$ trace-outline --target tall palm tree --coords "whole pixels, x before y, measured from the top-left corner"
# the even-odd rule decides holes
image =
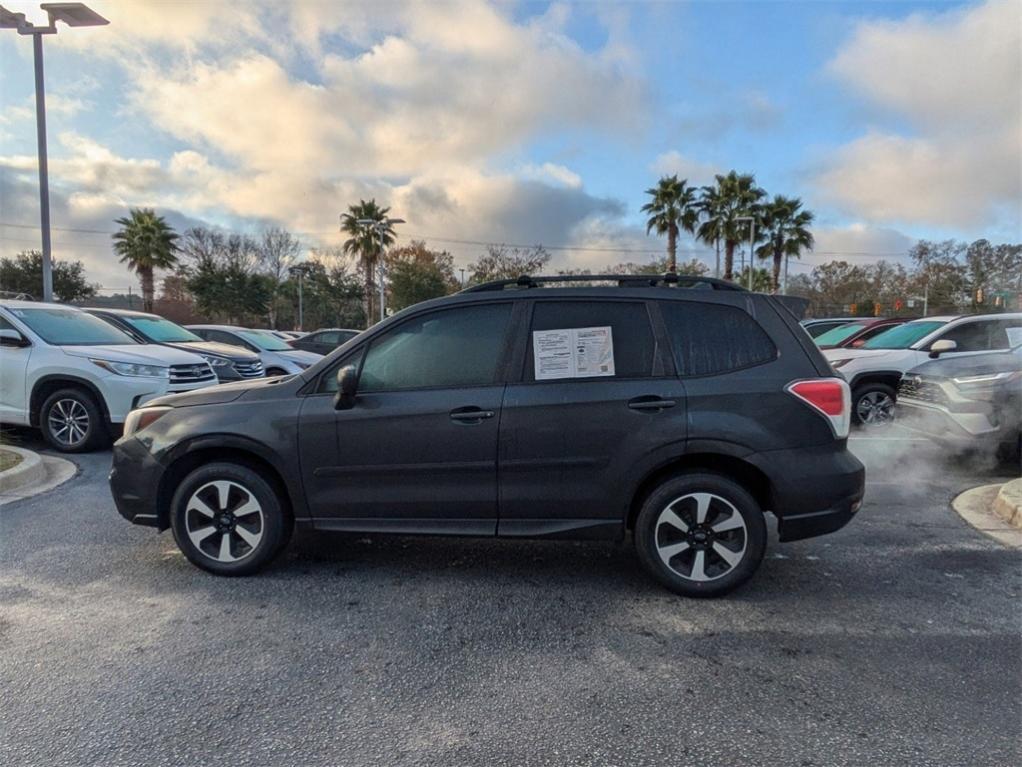
[[[375,300],[375,271],[384,250],[394,242],[395,234],[393,227],[388,218],[390,207],[380,208],[374,199],[369,201],[360,200],[359,204],[349,206],[348,212],[341,215],[341,231],[351,235],[343,244],[343,252],[355,255],[358,259],[362,270],[365,292],[364,299],[367,327],[373,323]],[[373,221],[377,224],[359,223],[361,221]]]
[[[657,186],[645,191],[652,199],[640,209],[649,216],[647,223],[647,235],[655,229],[658,235],[667,235],[667,272],[676,272],[676,255],[679,230],[684,230],[694,234],[698,220],[698,212],[695,189],[688,186],[686,178],[680,180],[676,175],[661,177]]]
[[[122,228],[113,235],[115,253],[120,256],[120,262],[125,263],[140,276],[144,310],[150,313],[153,309],[154,293],[154,270],[159,269],[172,269],[177,263],[177,235],[162,216],[157,216],[152,209],[131,209],[129,216],[115,220]]]
[[[802,210],[802,201],[797,198],[788,198],[778,195],[773,200],[763,206],[763,227],[766,243],[756,250],[759,258],[773,258],[772,289],[775,293],[779,290],[782,261],[786,256],[798,258],[803,250],[812,250],[815,240],[809,228],[814,219],[813,213],[807,210]]]
[[[715,175],[715,185],[702,188],[699,204],[704,220],[697,230],[698,238],[709,244],[723,241],[725,249],[724,279],[729,280],[733,278],[734,253],[737,246],[750,238],[749,222],[737,220],[750,217],[759,219],[760,213],[759,202],[766,194],[764,190],[756,186],[754,176],[750,174],[739,174],[733,170],[726,175]],[[757,235],[760,228],[757,224]]]

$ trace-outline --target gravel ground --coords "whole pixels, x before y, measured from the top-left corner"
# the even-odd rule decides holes
[[[740,765],[1003,765],[1021,762],[1022,682],[1022,557],[971,528],[949,509],[950,498],[969,486],[997,481],[997,473],[944,458],[926,442],[858,436],[852,444],[869,466],[866,507],[847,529],[827,537],[771,547],[757,577],[724,601],[690,601],[671,596],[645,577],[627,544],[298,536],[284,557],[258,578],[218,579],[193,568],[177,551],[170,535],[128,525],[116,514],[106,486],[109,454],[82,455],[80,476],[56,490],[0,509],[0,765],[233,765]]]

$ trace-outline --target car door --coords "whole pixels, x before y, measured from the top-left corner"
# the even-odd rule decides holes
[[[973,320],[954,325],[941,334],[930,346],[938,340],[950,340],[956,343],[955,350],[944,354],[974,354],[1010,348],[1009,331],[1018,332],[1013,329],[1022,327],[1022,320],[1012,319],[991,318]]]
[[[313,334],[311,337],[295,344],[296,348],[302,349],[324,355],[331,353],[339,344],[338,339],[340,334],[339,331],[325,331]]]
[[[31,345],[19,346],[0,342],[0,423],[28,424],[28,389],[27,385],[28,363],[33,350]],[[13,331],[24,337],[23,333],[4,317],[0,314],[0,330]]]
[[[376,335],[326,373],[302,407],[299,438],[303,478],[315,526],[324,529],[494,535],[497,517],[497,444],[507,356],[506,348],[512,309],[510,301],[435,309],[412,317]],[[359,366],[357,396],[349,409],[335,409],[336,370],[347,363]]]
[[[663,445],[683,445],[686,430],[684,385],[665,368],[666,356],[654,330],[648,305],[642,300],[536,299],[531,307],[517,381],[508,384],[502,414],[498,464],[500,483],[500,535],[531,535],[572,531],[598,537],[620,532],[624,511],[618,502],[622,489],[632,483],[635,464]]]

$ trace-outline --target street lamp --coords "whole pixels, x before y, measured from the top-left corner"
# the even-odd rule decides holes
[[[387,228],[394,224],[401,224],[406,223],[403,219],[395,218],[386,218],[384,219],[357,219],[356,223],[361,226],[367,227],[376,233],[379,239],[380,249],[379,277],[380,285],[380,320],[385,320],[385,273],[382,256],[385,244],[384,240]]]
[[[298,297],[299,301],[298,312],[298,331],[304,331],[303,318],[303,284],[304,278],[309,272],[309,268],[307,264],[299,264],[289,267],[288,272],[290,276],[298,279]]]
[[[40,190],[40,214],[42,243],[43,301],[52,301],[52,260],[49,211],[48,172],[46,137],[44,80],[42,36],[57,33],[56,23],[60,21],[71,27],[97,26],[106,25],[108,21],[82,3],[44,3],[39,7],[47,12],[49,23],[45,26],[37,26],[27,21],[24,13],[14,13],[0,6],[0,28],[16,29],[20,35],[32,35],[33,41],[39,176]]]
[[[750,237],[749,242],[750,246],[749,259],[749,265],[748,288],[751,291],[753,287],[753,266],[756,222],[756,217],[752,216],[741,216],[734,219],[735,222],[750,222]]]

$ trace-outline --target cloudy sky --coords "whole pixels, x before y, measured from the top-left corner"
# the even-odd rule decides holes
[[[360,198],[375,197],[408,222],[400,233],[449,250],[464,265],[483,250],[473,242],[541,243],[553,249],[557,266],[599,266],[626,260],[647,260],[663,243],[645,237],[641,214],[643,191],[663,173],[678,173],[698,186],[731,168],[753,173],[768,192],[801,196],[818,217],[817,248],[806,264],[837,258],[862,261],[901,254],[915,238],[986,237],[995,241],[1022,241],[1022,1],[1002,0],[981,3],[859,2],[486,3],[482,2],[178,2],[88,0],[112,22],[107,28],[62,30],[45,40],[53,222],[56,257],[83,259],[93,280],[122,291],[131,280],[110,253],[108,231],[129,206],[154,206],[179,228],[202,222],[253,234],[269,223],[285,225],[310,245],[338,243],[338,213]],[[0,254],[39,246],[31,41],[0,29]],[[38,4],[1,0],[6,7],[42,22]],[[698,257],[713,258],[701,245],[684,242]]]

